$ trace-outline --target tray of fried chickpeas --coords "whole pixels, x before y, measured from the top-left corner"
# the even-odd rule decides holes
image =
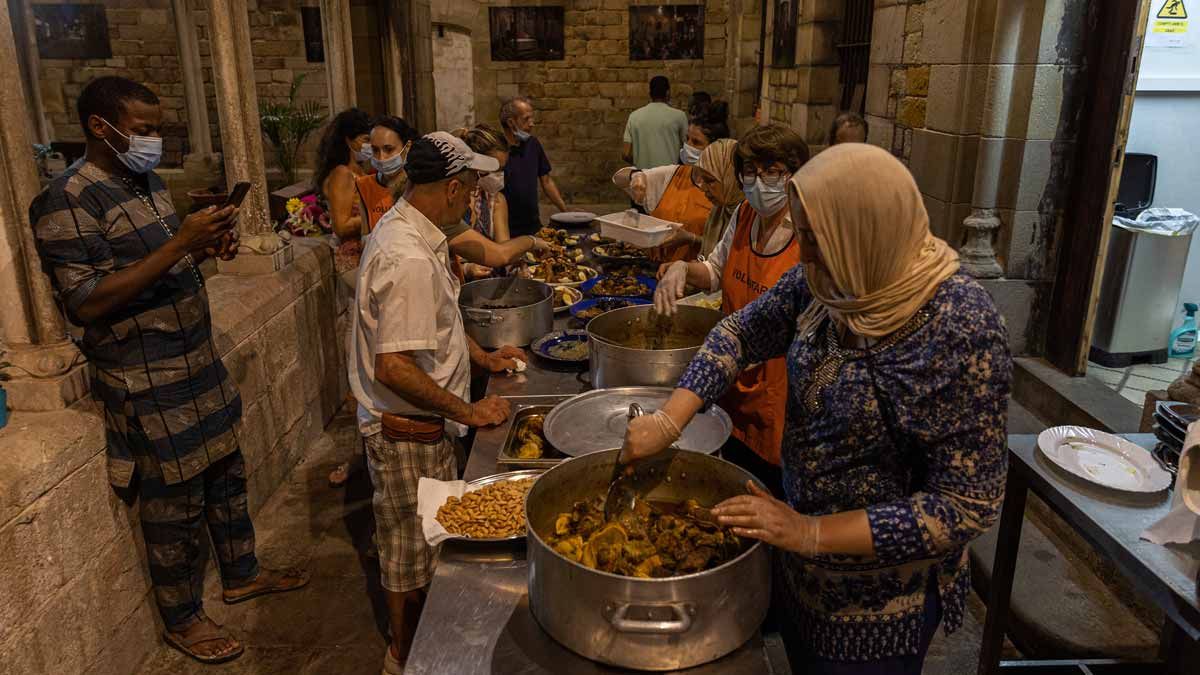
[[[418,498],[418,509],[423,519],[422,527],[427,541],[432,544],[451,540],[487,543],[512,541],[524,538],[526,533],[524,505],[525,497],[542,470],[522,470],[496,474],[465,483],[460,481],[444,482],[422,478]],[[433,522],[425,522],[431,514]]]

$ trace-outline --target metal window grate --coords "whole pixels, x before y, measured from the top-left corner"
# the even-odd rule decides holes
[[[874,1],[870,0],[845,0],[841,35],[841,39],[836,46],[840,60],[839,83],[841,91],[839,103],[842,110],[862,113],[865,108],[865,90],[868,74]]]

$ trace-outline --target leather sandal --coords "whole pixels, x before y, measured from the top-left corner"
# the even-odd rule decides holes
[[[207,617],[203,617],[202,628],[186,637],[182,634],[166,630],[163,634],[164,639],[168,644],[182,653],[201,663],[210,664],[224,663],[240,657],[244,652],[244,646],[238,641],[221,625],[217,624]],[[229,640],[237,644],[236,650],[228,654],[218,655],[207,655],[196,652],[195,647],[201,644],[216,640]]]
[[[306,570],[295,568],[288,568],[281,570],[260,570],[258,578],[242,587],[231,589],[224,589],[223,594],[223,601],[227,604],[235,604],[268,594],[288,592],[302,588],[310,582],[310,573]],[[263,586],[255,586],[255,582],[260,578],[263,573],[279,575],[274,584]]]

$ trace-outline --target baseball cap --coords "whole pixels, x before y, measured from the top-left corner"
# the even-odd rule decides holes
[[[492,172],[499,169],[499,161],[493,157],[473,152],[464,141],[444,131],[440,131],[427,134],[414,142],[408,153],[405,167],[409,181],[418,184],[433,183],[455,175],[464,170],[470,169],[482,172]]]

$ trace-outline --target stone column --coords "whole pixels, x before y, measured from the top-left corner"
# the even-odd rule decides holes
[[[326,74],[329,91],[329,100],[331,116],[356,104],[356,87],[353,52],[353,40],[349,0],[321,0],[320,10],[321,12]]]
[[[437,129],[436,110],[436,96],[433,79],[432,54],[432,14],[429,0],[387,0],[384,36],[384,60],[388,78],[388,97],[392,114],[403,116],[408,122],[423,133]]]
[[[227,183],[231,186],[241,181],[250,181],[253,187],[242,205],[239,220],[239,230],[245,235],[270,234],[273,230],[268,208],[268,193],[263,152],[264,139],[261,133],[255,77],[252,57],[247,0],[210,0],[210,48]]]
[[[219,157],[214,154],[212,145],[208,110],[191,0],[171,0],[176,32],[181,76],[183,80],[187,114],[188,140],[188,152],[183,159],[183,169],[189,177],[195,177],[206,185],[214,184],[219,180],[221,171]]]
[[[0,156],[6,159],[0,166],[0,228],[0,329],[1,348],[7,352],[4,359],[16,366],[7,373],[15,378],[6,384],[10,405],[14,410],[51,410],[67,407],[87,393],[87,378],[82,356],[67,337],[64,320],[54,300],[49,280],[40,268],[28,216],[28,207],[41,188],[32,155],[28,110],[22,96],[0,96]],[[0,6],[0,81],[20,82],[20,74],[8,7],[5,3]]]
[[[967,240],[960,250],[961,264],[962,269],[976,278],[987,279],[1003,277],[1003,270],[998,262],[993,244],[993,236],[1003,225],[995,209],[974,208],[970,216],[963,221],[963,226],[966,231]]]
[[[47,145],[52,139],[51,131],[45,115],[39,83],[40,59],[36,44],[34,22],[29,0],[21,0],[17,3],[19,11],[11,17],[12,24],[22,28],[14,31],[16,46],[20,53],[21,81],[28,103],[29,115],[34,133],[34,142]]]

